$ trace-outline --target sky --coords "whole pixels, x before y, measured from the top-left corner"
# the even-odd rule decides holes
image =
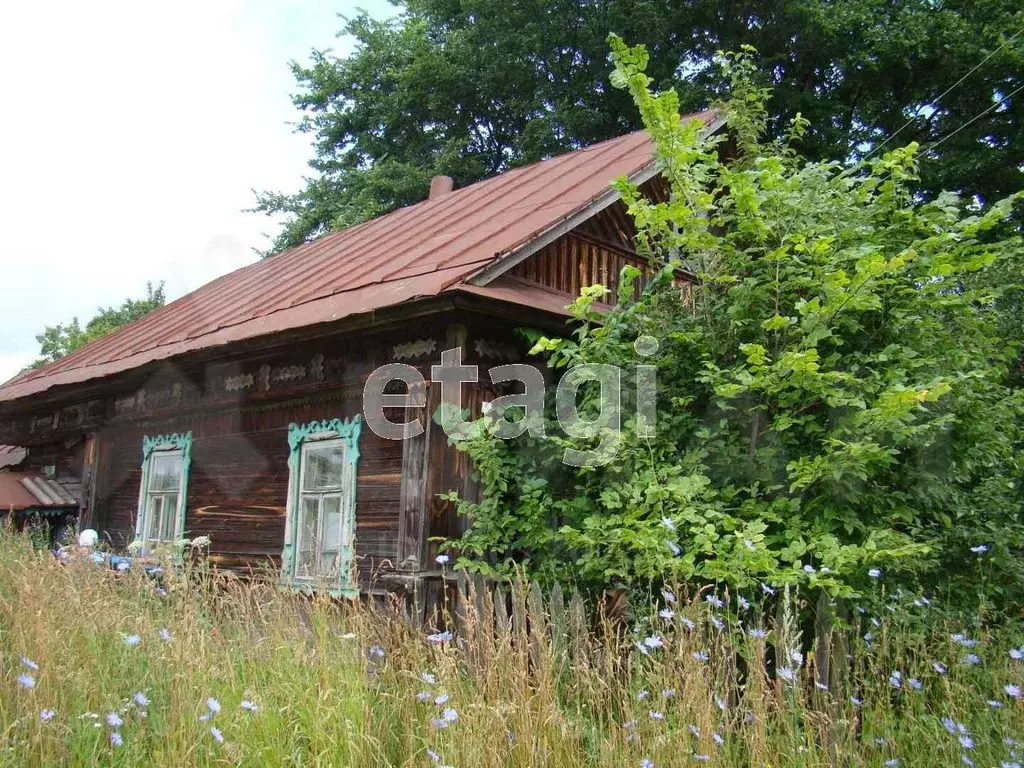
[[[178,0],[171,4],[130,0],[7,2],[0,6],[0,176],[0,381],[8,379],[39,355],[35,335],[45,327],[77,317],[84,324],[99,306],[119,305],[126,297],[143,297],[147,281],[165,281],[168,301],[255,259],[277,229],[274,219],[243,211],[255,202],[252,190],[297,191],[313,154],[309,137],[293,132],[300,115],[290,101],[296,87],[288,62],[308,62],[311,49],[331,49],[339,55],[351,49],[351,39],[336,37],[343,23],[338,14],[353,15],[359,7],[380,18],[397,12],[386,0]]]

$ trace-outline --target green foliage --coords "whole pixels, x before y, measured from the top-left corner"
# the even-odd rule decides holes
[[[40,345],[41,357],[32,364],[32,368],[37,368],[68,355],[92,341],[136,320],[165,305],[164,285],[162,281],[155,289],[151,283],[147,283],[145,297],[138,299],[127,299],[118,307],[98,308],[97,313],[82,329],[76,316],[68,324],[60,323],[54,326],[47,326],[36,338]]]
[[[617,85],[628,89],[639,109],[671,192],[668,201],[652,204],[625,178],[615,182],[639,228],[638,244],[656,273],[639,301],[623,300],[599,322],[591,303],[604,289],[591,287],[574,305],[577,325],[569,338],[541,338],[533,349],[556,368],[604,362],[622,367],[624,405],[634,403],[637,364],[658,366],[657,424],[652,437],[634,415],[624,416],[613,462],[575,469],[560,463],[562,448],[590,449],[594,442],[568,438],[551,419],[544,439],[496,440],[489,417],[458,443],[477,462],[486,499],[479,504],[461,502],[470,529],[455,545],[466,565],[500,571],[522,562],[539,578],[575,580],[598,590],[613,582],[643,584],[668,579],[726,582],[736,587],[806,584],[835,596],[854,595],[865,585],[869,566],[882,565],[893,577],[972,599],[979,590],[1005,608],[1024,596],[1024,571],[1018,554],[1024,542],[1024,475],[1019,458],[1024,441],[1024,392],[1009,385],[1021,339],[1009,337],[994,276],[1022,269],[1021,237],[1006,230],[1013,199],[980,209],[947,192],[926,203],[912,192],[918,179],[916,144],[893,150],[854,172],[837,163],[804,161],[786,141],[759,142],[765,91],[751,81],[749,52],[723,58],[737,97],[723,105],[730,125],[737,126],[741,156],[721,164],[714,139],[702,140],[697,121],[680,122],[678,96],[672,91],[651,93],[644,51],[611,38]],[[979,543],[990,547],[991,579],[983,588],[969,564]],[[683,300],[673,281],[680,267],[698,276],[690,300]],[[642,358],[633,343],[644,336],[658,340],[656,353]],[[597,388],[583,391],[582,412],[598,413]],[[798,118],[788,133],[795,137],[807,126]]]
[[[964,125],[1014,91],[1024,64],[1024,36],[1013,38],[1024,22],[1017,2],[1002,0],[983,3],[859,0],[830,3],[806,0],[724,7],[716,0],[681,3],[659,0],[406,0],[404,13],[391,21],[376,21],[363,13],[348,21],[342,31],[355,40],[354,52],[342,57],[315,51],[309,64],[293,64],[299,91],[293,101],[303,114],[299,129],[315,137],[314,175],[296,195],[269,191],[258,196],[257,210],[289,215],[274,247],[275,251],[425,198],[432,174],[448,174],[460,187],[506,169],[638,129],[642,124],[624,91],[606,87],[608,32],[645,45],[650,54],[647,70],[657,88],[675,87],[683,112],[697,111],[718,100],[729,82],[712,63],[717,50],[756,46],[773,91],[764,106],[768,135],[782,138],[797,113],[811,120],[798,145],[811,160],[862,157],[902,127],[898,143],[913,140],[926,147],[964,127],[926,156],[917,185],[931,194],[948,188],[994,200],[1019,188],[1024,151],[1018,97]],[[963,84],[949,88],[984,60]]]

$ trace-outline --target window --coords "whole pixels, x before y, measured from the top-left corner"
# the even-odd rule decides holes
[[[184,536],[184,527],[188,476],[191,456],[192,432],[177,434],[143,438],[143,461],[135,539],[140,545],[142,554],[149,554],[160,547],[170,544]]]
[[[305,425],[292,424],[289,428],[290,466],[288,509],[282,567],[284,580],[296,586],[348,595],[356,594],[355,581],[351,574],[355,521],[356,468],[361,421],[358,415],[351,420],[336,419],[311,422]]]

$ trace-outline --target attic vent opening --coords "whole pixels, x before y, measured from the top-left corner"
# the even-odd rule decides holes
[[[431,181],[428,199],[436,199],[453,191],[454,187],[454,182],[452,178],[448,176],[434,176]]]

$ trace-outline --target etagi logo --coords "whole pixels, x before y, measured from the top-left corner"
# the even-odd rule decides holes
[[[558,382],[555,395],[555,415],[560,428],[571,439],[598,441],[589,451],[566,447],[562,459],[565,464],[576,467],[601,466],[614,460],[620,442],[622,421],[621,398],[622,368],[606,364],[581,364],[568,369]],[[363,395],[364,423],[378,436],[392,440],[405,440],[422,434],[424,427],[418,419],[398,423],[387,418],[383,409],[410,409],[426,407],[425,380],[416,367],[401,363],[390,363],[375,369],[366,382]],[[527,433],[536,438],[545,438],[543,414],[546,392],[544,377],[540,369],[530,364],[508,364],[489,368],[486,373],[493,384],[521,383],[521,392],[503,395],[492,401],[486,411],[489,432],[502,439],[513,439]],[[457,439],[471,434],[462,415],[462,384],[479,382],[479,366],[463,364],[461,347],[442,351],[440,364],[431,366],[431,381],[441,385],[441,416],[440,423],[446,434]],[[635,430],[640,437],[653,437],[655,433],[656,393],[656,365],[638,364],[634,370],[636,399]],[[584,420],[578,409],[579,391],[588,381],[599,385],[599,408],[596,417]],[[653,336],[641,336],[633,343],[636,354],[642,358],[653,356],[660,346]],[[403,381],[407,387],[406,394],[385,394],[386,387],[393,381]],[[505,413],[512,408],[521,409],[523,418],[513,421],[505,418]]]

